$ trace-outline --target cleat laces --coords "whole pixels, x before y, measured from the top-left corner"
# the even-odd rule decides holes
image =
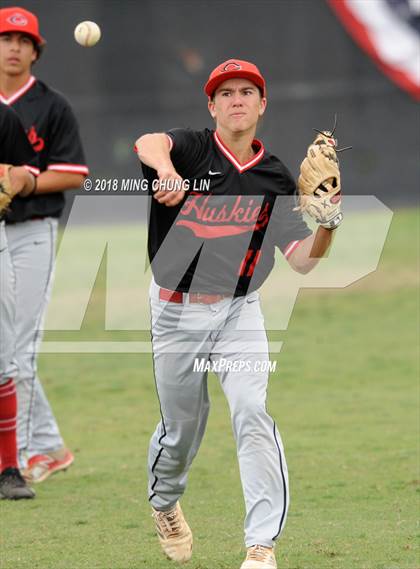
[[[179,535],[181,531],[180,518],[177,511],[175,510],[169,512],[156,512],[155,516],[160,525],[167,535],[168,536],[174,537]]]
[[[258,561],[262,562],[269,561],[270,559],[271,549],[258,545],[256,545],[251,547],[248,551],[247,560]]]

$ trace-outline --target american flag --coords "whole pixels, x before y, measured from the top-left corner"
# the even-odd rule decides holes
[[[354,40],[377,64],[384,73],[401,88],[408,92],[415,99],[420,101],[420,0],[328,0],[331,7]]]

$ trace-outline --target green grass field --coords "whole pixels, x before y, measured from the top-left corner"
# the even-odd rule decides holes
[[[287,332],[273,332],[271,337],[284,341],[275,374],[271,378],[268,408],[277,421],[285,444],[291,483],[291,504],[287,526],[277,548],[279,569],[419,569],[418,520],[419,493],[418,450],[419,303],[418,299],[419,249],[418,210],[396,212],[378,271],[345,290],[301,291]],[[43,354],[40,361],[40,373],[67,442],[77,455],[73,468],[36,487],[36,501],[0,504],[1,569],[163,569],[175,566],[163,557],[154,534],[147,498],[145,467],[148,441],[159,417],[149,354]],[[211,377],[212,410],[206,436],[192,471],[183,506],[195,536],[194,558],[187,566],[193,569],[239,569],[244,556],[242,524],[244,509],[227,407],[215,376]],[[102,340],[103,294],[100,277],[81,331],[91,338],[96,329]],[[124,332],[112,336],[121,339],[145,339],[144,333]],[[78,337],[76,333],[47,333],[47,339]]]

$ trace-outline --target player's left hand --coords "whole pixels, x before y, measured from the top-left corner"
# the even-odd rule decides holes
[[[328,130],[318,134],[313,143],[308,147],[307,154],[301,165],[298,186],[300,196],[298,209],[305,211],[323,227],[327,229],[334,229],[339,226],[343,218],[341,211],[341,188],[339,164],[336,152],[336,141]]]

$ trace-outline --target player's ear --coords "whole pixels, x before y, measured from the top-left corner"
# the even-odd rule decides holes
[[[267,100],[265,97],[261,97],[260,104],[259,112],[259,116],[261,116],[264,114],[267,104]]]
[[[213,119],[215,119],[216,118],[215,105],[214,101],[211,99],[209,99],[208,104],[208,109]]]
[[[40,53],[39,55],[39,51],[37,47],[32,40],[33,50],[33,52],[31,56],[31,62],[32,64],[36,62],[38,60]]]

